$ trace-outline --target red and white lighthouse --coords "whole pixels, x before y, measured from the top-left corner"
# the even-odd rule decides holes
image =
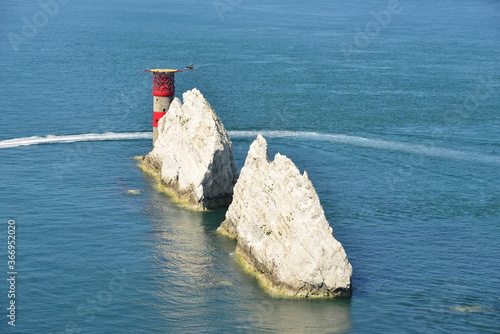
[[[175,79],[174,77],[175,73],[183,71],[172,69],[151,69],[149,70],[144,70],[153,73],[153,83],[152,87],[153,99],[153,145],[158,137],[158,122],[165,114],[168,110],[175,94]]]

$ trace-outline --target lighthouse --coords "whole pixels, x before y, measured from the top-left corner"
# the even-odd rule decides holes
[[[175,81],[174,74],[182,71],[174,69],[150,69],[144,71],[153,72],[153,78],[152,90],[153,98],[153,146],[158,136],[158,123],[168,110],[175,94]]]

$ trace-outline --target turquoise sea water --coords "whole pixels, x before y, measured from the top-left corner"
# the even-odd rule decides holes
[[[261,0],[169,1],[7,1],[0,3],[0,236],[0,333],[500,333],[500,154],[500,4],[494,0],[428,1],[265,1]],[[318,192],[327,217],[354,267],[352,300],[282,300],[265,295],[253,278],[242,271],[233,255],[235,244],[214,232],[224,218],[224,210],[203,213],[184,210],[155,189],[155,180],[138,170],[134,157],[150,151],[151,75],[138,70],[150,68],[182,68],[192,61],[199,69],[176,75],[177,95],[197,86],[211,103],[230,132],[238,168],[242,166],[249,145],[259,132],[265,134],[272,157],[277,151],[290,157],[302,171],[306,169]],[[16,221],[16,327],[8,326],[7,220]]]

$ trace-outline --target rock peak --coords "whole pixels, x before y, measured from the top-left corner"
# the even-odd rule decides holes
[[[250,146],[245,163],[245,166],[247,163],[250,164],[263,160],[261,161],[269,162],[269,160],[267,150],[267,142],[264,137],[260,134],[259,133],[257,137]]]
[[[227,205],[232,201],[233,187],[237,178],[237,173],[234,161],[231,141],[221,121],[209,103],[198,89],[193,89],[183,94],[183,104],[177,97],[173,100],[167,113],[159,121],[159,134],[152,151],[143,158],[142,168],[160,177],[161,183],[166,191],[191,208],[205,210]]]
[[[306,172],[302,174],[290,159],[278,153],[273,161],[269,161],[267,154],[267,143],[260,134],[250,147],[246,161],[234,189],[234,198],[218,231],[225,235],[237,239],[237,252],[245,264],[271,292],[290,296],[309,297],[326,297],[349,296],[351,292],[351,284],[352,268],[341,244],[334,238],[332,229],[326,219],[315,189]]]

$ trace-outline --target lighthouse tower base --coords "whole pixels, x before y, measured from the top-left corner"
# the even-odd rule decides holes
[[[173,97],[171,96],[164,97],[154,96],[153,99],[153,146],[158,136],[158,124],[159,120],[163,117],[168,110],[173,99]]]

